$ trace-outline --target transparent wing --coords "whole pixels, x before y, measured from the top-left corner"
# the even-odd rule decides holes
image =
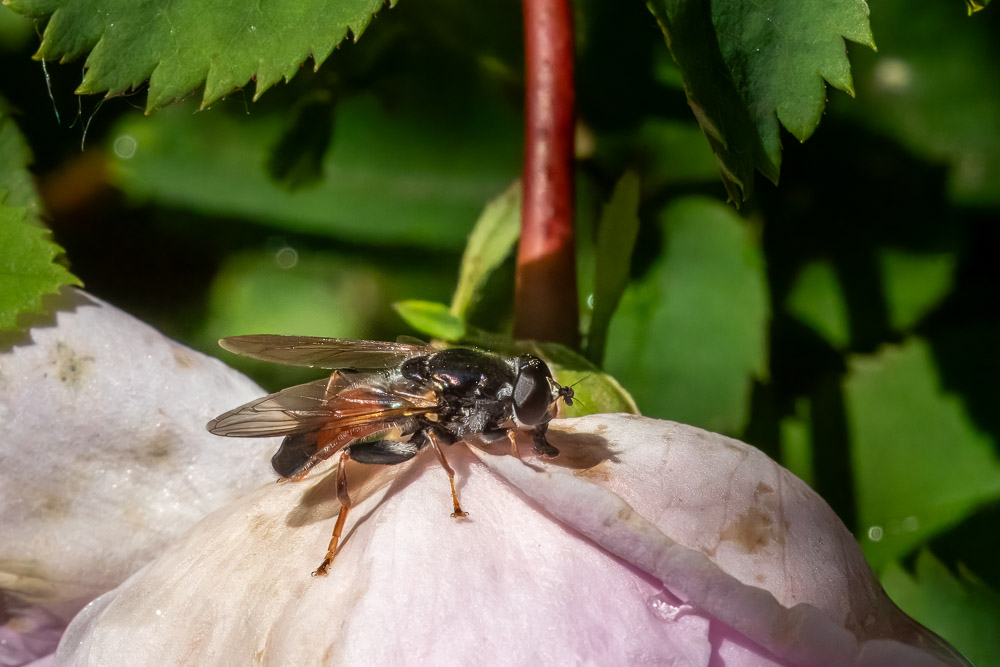
[[[208,423],[208,430],[217,435],[240,437],[261,437],[343,430],[353,426],[382,423],[416,415],[434,412],[439,408],[439,396],[431,389],[403,378],[374,373],[335,373],[330,378],[291,387],[255,400],[227,412]]]
[[[408,358],[430,354],[437,351],[428,345],[409,342],[392,342],[260,334],[230,337],[219,340],[220,346],[233,353],[256,359],[290,365],[332,369],[356,369],[367,370],[393,368]]]

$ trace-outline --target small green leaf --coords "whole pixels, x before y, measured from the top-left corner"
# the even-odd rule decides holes
[[[631,396],[614,377],[601,370],[583,357],[567,347],[553,343],[528,343],[521,346],[521,351],[526,351],[546,360],[557,381],[564,386],[573,386],[575,394],[574,406],[560,406],[560,416],[565,417],[578,417],[590,414],[624,412],[632,414],[639,414],[638,407]]]
[[[913,574],[906,571],[896,562],[888,563],[881,573],[881,582],[888,595],[901,609],[916,620],[940,635],[959,650],[975,665],[1000,665],[1000,635],[995,631],[1000,625],[1000,595],[962,569],[955,575],[929,551],[925,549],[917,557]]]
[[[960,398],[944,391],[928,345],[922,340],[912,339],[902,345],[886,347],[874,355],[852,358],[844,389],[855,481],[856,502],[863,549],[875,569],[904,555],[936,533],[966,517],[980,505],[1000,499],[1000,465],[991,439],[977,429]]]
[[[462,339],[466,333],[466,326],[464,320],[453,314],[447,305],[435,302],[416,300],[394,302],[393,307],[406,323],[418,331],[431,337],[447,341],[456,341]]]
[[[769,307],[762,253],[757,236],[732,209],[715,200],[691,196],[677,201],[662,213],[663,249],[659,259],[642,279],[628,287],[610,326],[606,368],[630,390],[644,413],[726,433],[740,433],[748,419],[750,392],[754,379],[765,376],[767,355],[766,337]]]
[[[596,249],[594,303],[587,340],[587,357],[598,364],[602,361],[606,344],[607,332],[613,314],[628,283],[631,258],[638,232],[639,224],[638,214],[640,190],[639,176],[630,171],[624,174],[615,187],[610,200],[604,208],[598,225]]]
[[[488,203],[476,223],[467,243],[462,259],[458,282],[451,304],[451,313],[458,318],[464,319],[478,300],[482,289],[490,275],[509,256],[519,237],[522,195],[520,181],[516,181],[502,194]]]
[[[991,0],[966,0],[969,15],[970,15],[985,8],[989,4]]]
[[[813,329],[835,348],[841,349],[847,346],[850,340],[850,333],[847,306],[842,288],[833,265],[825,261],[815,261],[805,266],[796,278],[788,294],[786,306],[789,313]]]
[[[18,317],[23,313],[43,313],[42,296],[46,294],[56,294],[63,285],[83,285],[65,267],[53,261],[64,251],[50,240],[48,230],[44,229],[36,219],[29,219],[28,208],[0,206],[0,330],[14,330],[18,328]]]
[[[77,92],[84,94],[99,93],[120,94],[136,88],[149,78],[148,111],[181,99],[204,83],[203,108],[252,80],[256,82],[255,99],[280,80],[290,80],[310,55],[317,68],[351,32],[356,41],[383,4],[383,0],[356,0],[255,3],[238,6],[187,0],[165,3],[118,0],[9,0],[8,5],[24,15],[48,20],[36,58],[68,62],[93,50],[87,58],[85,76]]]

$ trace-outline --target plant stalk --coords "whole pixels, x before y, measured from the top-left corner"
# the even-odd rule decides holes
[[[516,338],[558,342],[576,348],[579,339],[574,230],[574,43],[570,0],[523,0],[525,51],[525,133],[522,218],[516,272],[514,333]]]

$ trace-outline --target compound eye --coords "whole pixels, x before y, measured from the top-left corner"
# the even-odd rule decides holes
[[[549,407],[553,400],[552,391],[550,383],[551,374],[547,366],[539,358],[528,355],[518,358],[519,369],[513,392],[514,412],[518,419],[524,424],[534,426],[547,422],[550,418]]]

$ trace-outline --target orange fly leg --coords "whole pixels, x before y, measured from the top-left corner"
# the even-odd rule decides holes
[[[339,500],[342,505],[334,528],[327,552],[321,564],[311,575],[315,576],[326,576],[329,568],[333,561],[351,505],[351,501],[348,493],[346,473],[346,463],[349,459],[349,452],[345,449],[341,454],[337,475],[336,491]]]
[[[516,432],[512,429],[508,429],[506,432],[506,436],[510,443],[511,447],[511,454],[520,460],[520,456],[516,436]]]
[[[462,510],[457,495],[454,482],[455,473],[447,461],[437,438],[431,430],[427,430],[427,435],[434,448],[443,467],[448,475],[453,499],[454,511],[451,516],[455,518],[459,518],[469,516],[466,512]]]

